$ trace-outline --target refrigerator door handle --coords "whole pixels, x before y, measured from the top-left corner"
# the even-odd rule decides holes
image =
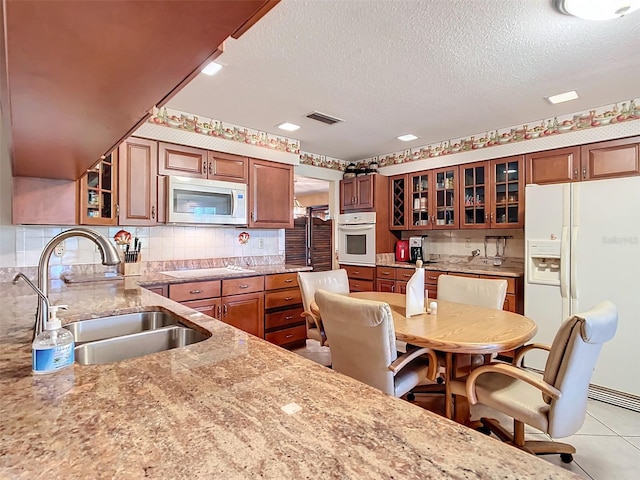
[[[560,289],[562,298],[568,299],[569,295],[569,256],[570,252],[569,233],[569,226],[562,226],[561,245],[561,249],[560,282]]]
[[[577,271],[577,264],[576,260],[577,252],[577,243],[578,239],[579,227],[574,225],[572,229],[571,249],[570,268],[571,273],[570,280],[570,285],[571,297],[572,301],[578,301]]]

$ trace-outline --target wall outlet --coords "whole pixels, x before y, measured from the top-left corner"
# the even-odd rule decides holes
[[[264,247],[264,240],[263,238],[259,238],[258,241],[258,247],[259,249],[263,249]]]
[[[54,252],[53,252],[56,257],[62,257],[64,254],[66,250],[64,241],[62,241],[55,247]]]
[[[471,248],[471,240],[470,238],[466,238],[465,241],[465,247],[467,248]]]

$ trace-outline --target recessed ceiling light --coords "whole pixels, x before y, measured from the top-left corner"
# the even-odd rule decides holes
[[[287,122],[285,122],[278,125],[276,126],[282,130],[291,131],[299,130],[300,126]]]
[[[557,10],[564,14],[571,15],[584,19],[597,21],[618,18],[628,14],[640,8],[640,0],[554,0],[554,4]]]
[[[565,102],[579,98],[579,97],[576,91],[570,91],[547,97],[545,98],[552,104],[556,104],[560,103]]]
[[[219,64],[213,61],[201,70],[201,73],[211,76],[214,75],[222,69],[222,65]]]
[[[412,134],[404,134],[406,135],[398,136],[397,138],[402,141],[409,141],[417,139],[418,137]]]

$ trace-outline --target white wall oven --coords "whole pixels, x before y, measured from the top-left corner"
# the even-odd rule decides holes
[[[238,183],[177,176],[169,176],[168,181],[167,195],[168,199],[167,212],[167,219],[169,223],[211,224],[230,225],[247,225],[247,185]]]
[[[358,213],[342,214],[338,216],[338,259],[341,264],[368,266],[375,266],[376,262],[376,247],[375,243],[376,231],[376,212]]]

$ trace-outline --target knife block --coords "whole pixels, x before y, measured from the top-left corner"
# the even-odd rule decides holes
[[[121,261],[118,265],[118,273],[124,276],[137,276],[141,275],[141,255],[140,252],[137,256],[137,261],[133,262],[125,262],[125,255],[121,253],[120,258]]]

